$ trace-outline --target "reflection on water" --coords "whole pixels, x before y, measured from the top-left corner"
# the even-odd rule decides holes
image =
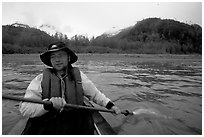
[[[112,54],[106,55],[79,55],[79,59],[77,63],[73,65],[80,67],[83,72],[94,82],[98,89],[99,89],[110,98],[123,110],[135,111],[136,116],[130,116],[126,117],[121,115],[116,117],[106,113],[102,113],[107,120],[118,134],[202,134],[202,75],[201,56],[169,55],[116,55]],[[37,74],[41,73],[45,66],[40,61],[38,55],[18,55],[18,58],[13,55],[3,56],[3,67],[2,80],[3,94],[10,94],[20,96],[22,97],[29,83]]]

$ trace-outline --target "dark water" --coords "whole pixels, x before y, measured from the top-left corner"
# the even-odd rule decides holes
[[[95,55],[87,54],[85,55],[80,54],[78,62],[73,65],[80,67],[83,72],[94,82],[97,87],[117,105],[123,110],[133,111],[137,112],[137,116],[124,116],[122,115],[116,116],[106,113],[102,113],[107,120],[118,134],[136,134],[159,134],[168,135],[177,134],[182,135],[191,134],[195,135],[202,134],[202,57],[198,55],[118,55],[113,54]],[[2,82],[3,94],[9,94],[19,96],[23,96],[26,88],[31,80],[38,74],[41,73],[45,66],[40,61],[38,55],[3,55],[2,62]],[[17,103],[9,106],[3,101],[3,107],[10,107],[13,111],[17,111]]]

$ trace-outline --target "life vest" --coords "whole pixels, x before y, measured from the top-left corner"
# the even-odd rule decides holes
[[[73,109],[69,109],[69,111],[68,112],[66,108],[66,111],[62,111],[61,113],[49,112],[39,117],[29,118],[29,119],[23,132],[21,133],[24,135],[85,135],[94,134],[94,124],[91,112],[89,110]],[[83,92],[80,72],[78,68],[74,67],[71,69],[71,73],[73,78],[72,80],[71,75],[69,75],[64,78],[65,86],[65,99],[67,103],[75,104],[79,105],[83,105]],[[54,97],[61,97],[62,95],[61,90],[60,79],[59,77],[55,75],[54,70],[50,68],[48,68],[43,71],[43,79],[41,83],[42,89],[42,99]]]
[[[71,75],[66,76],[63,80],[64,80],[65,86],[65,99],[67,103],[79,105],[83,105],[83,92],[81,78],[80,72],[78,68],[77,67],[73,67],[71,70],[72,76],[73,76],[73,80],[71,79]],[[42,99],[48,98],[49,99],[52,97],[62,97],[61,84],[60,84],[61,79],[55,74],[53,69],[51,68],[45,68],[43,72],[43,78],[41,83],[42,91]]]

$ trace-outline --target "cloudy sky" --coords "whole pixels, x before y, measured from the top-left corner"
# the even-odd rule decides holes
[[[163,19],[172,19],[191,24],[198,24],[202,26],[202,2],[138,2],[95,2],[75,2],[77,3],[69,2],[15,2],[2,2],[2,25],[11,24],[17,22],[27,24],[30,26],[39,26],[43,24],[47,24],[55,26],[59,31],[63,33],[68,35],[68,37],[74,36],[76,34],[80,34],[87,35],[88,37],[101,35],[102,33],[111,31],[116,29],[120,29],[134,25],[136,22],[146,18],[155,17]]]

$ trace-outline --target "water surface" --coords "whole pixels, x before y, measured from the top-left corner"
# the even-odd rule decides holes
[[[79,54],[79,61],[73,65],[80,67],[83,72],[95,83],[96,87],[108,97],[123,110],[135,111],[136,110],[145,110],[143,114],[135,116],[127,116],[122,115],[116,116],[106,113],[102,113],[107,120],[118,134],[123,134],[127,135],[134,134],[159,134],[168,135],[177,134],[181,135],[190,134],[202,134],[202,56],[196,55],[157,55],[111,54]],[[33,54],[29,55],[3,55],[2,62],[2,89],[3,94],[8,94],[18,96],[23,96],[28,85],[31,80],[42,71],[46,67],[40,62],[39,55]],[[3,100],[2,104],[3,118],[6,118],[5,114],[16,113],[18,114],[18,102]],[[7,120],[3,119],[3,134],[9,131]]]

